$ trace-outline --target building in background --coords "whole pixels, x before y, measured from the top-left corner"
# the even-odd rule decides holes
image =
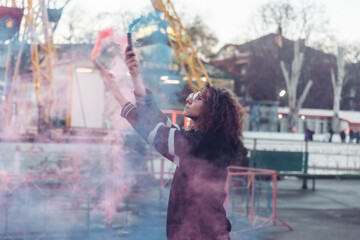
[[[222,47],[211,61],[210,64],[230,73],[235,77],[234,90],[242,103],[249,106],[248,127],[250,131],[273,131],[286,132],[286,126],[285,122],[287,112],[282,109],[288,106],[288,102],[287,93],[284,97],[279,97],[279,92],[286,89],[285,81],[280,66],[280,59],[282,59],[289,67],[293,59],[293,55],[294,41],[282,37],[282,44],[280,49],[278,42],[279,38],[279,34],[270,34],[242,44],[228,44]],[[311,126],[315,131],[315,133],[322,133],[327,132],[330,126],[328,125],[332,118],[333,92],[333,87],[331,81],[331,68],[337,68],[335,55],[325,53],[319,50],[303,45],[302,50],[304,53],[304,60],[297,90],[297,97],[298,99],[309,79],[313,80],[313,85],[302,106],[305,109],[311,109],[311,114],[307,116],[302,113],[299,117],[298,126],[293,130],[296,132],[303,132],[307,126]],[[346,79],[342,94],[341,108],[342,112],[349,111],[355,116],[360,109],[360,67],[359,63],[347,63],[346,68]],[[346,128],[357,123],[343,118],[342,127]],[[319,114],[325,110],[325,115]]]
[[[235,92],[243,101],[278,101],[278,94],[282,89],[286,89],[285,81],[280,68],[280,59],[283,59],[285,63],[289,66],[293,58],[294,41],[282,37],[282,48],[278,47],[278,34],[269,34],[260,38],[241,44],[228,44],[222,47],[211,61],[211,64],[235,76]],[[313,80],[313,85],[303,105],[304,108],[327,109],[332,109],[333,101],[333,92],[331,80],[331,68],[334,68],[336,74],[336,55],[328,54],[316,49],[303,45],[302,50],[304,53],[304,61],[301,75],[299,81],[297,95],[300,95],[309,79]],[[346,67],[348,79],[343,87],[341,109],[346,110],[360,110],[360,64],[348,63]],[[286,106],[287,100],[285,96],[279,104],[281,106]]]

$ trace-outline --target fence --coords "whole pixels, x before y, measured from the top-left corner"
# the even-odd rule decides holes
[[[308,174],[329,175],[353,175],[357,176],[360,175],[360,147],[358,144],[338,143],[316,142],[310,142],[290,140],[266,139],[255,139],[248,138],[244,140],[244,146],[250,150],[274,151],[295,152],[306,152],[309,154],[308,165]]]
[[[350,175],[351,177],[360,175],[360,145],[356,144],[335,142],[331,143],[327,142],[314,141],[308,142],[296,140],[291,140],[291,135],[287,134],[286,136],[290,139],[272,139],[245,137],[244,142],[245,147],[249,150],[285,151],[288,152],[301,152],[309,154],[308,165],[308,173],[310,174],[325,175],[332,175],[346,177]],[[172,111],[168,110],[164,113],[170,114],[173,122],[183,120],[182,111]],[[186,128],[187,122],[185,117],[184,125]],[[298,139],[298,134],[297,136],[292,139]],[[272,133],[273,135],[278,133]]]
[[[142,199],[153,198],[151,208],[159,215],[165,210],[167,201],[164,176],[173,172],[164,172],[163,163],[159,172],[128,171],[125,164],[119,166],[116,162],[121,162],[122,153],[111,151],[111,146],[100,146],[90,145],[91,151],[82,152],[68,151],[55,152],[48,149],[44,143],[39,150],[33,150],[21,151],[18,146],[14,149],[3,147],[0,151],[0,161],[1,165],[0,178],[0,238],[9,239],[21,238],[26,239],[46,239],[92,233],[98,231],[107,231],[111,229],[123,228],[132,224],[135,216],[140,210],[139,205]],[[94,151],[97,147],[99,151]]]
[[[244,231],[269,226],[285,226],[291,230],[293,229],[276,215],[277,185],[277,171],[230,166],[228,168],[228,172],[226,186],[226,190],[228,198],[226,202],[234,228],[234,232],[239,231]]]

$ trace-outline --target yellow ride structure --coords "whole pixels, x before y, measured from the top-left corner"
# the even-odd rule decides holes
[[[10,1],[1,1],[1,6],[16,8],[20,8],[24,9],[24,17],[22,27],[20,31],[21,38],[21,46],[16,61],[10,91],[3,103],[2,112],[2,128],[10,127],[13,111],[13,103],[16,102],[17,108],[21,108],[22,100],[22,87],[19,78],[19,70],[24,43],[30,43],[31,53],[31,63],[33,84],[39,121],[38,124],[38,134],[47,135],[45,132],[51,125],[50,121],[53,104],[56,96],[53,84],[53,68],[57,63],[57,59],[55,47],[53,40],[53,29],[48,17],[49,8],[48,7],[49,1],[43,0],[37,0],[17,1],[14,0]],[[11,39],[8,45],[11,46]]]
[[[152,0],[152,4],[155,9],[163,12],[165,17],[170,23],[167,31],[169,38],[169,43],[173,49],[182,69],[186,75],[190,87],[192,91],[196,91],[203,86],[204,82],[209,82],[211,85],[211,80],[208,75],[195,49],[187,32],[182,24],[180,19],[171,1],[169,0]],[[193,84],[194,80],[197,84]]]
[[[45,0],[28,0],[28,13],[26,16],[25,30],[29,29],[31,44],[31,57],[33,80],[37,106],[39,110],[39,116],[38,133],[43,134],[45,130],[51,126],[50,121],[51,114],[53,103],[54,105],[55,93],[53,83],[53,67],[57,62],[55,47],[53,40],[53,30],[49,22],[48,17],[47,7],[45,4]]]

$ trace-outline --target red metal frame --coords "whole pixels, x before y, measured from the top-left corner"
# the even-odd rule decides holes
[[[188,118],[183,116],[183,111],[177,110],[162,110],[163,113],[167,114],[171,114],[171,119],[173,124],[176,124],[177,120],[177,116],[180,115],[184,118],[184,126],[185,130],[187,128]]]
[[[228,171],[225,189],[227,196],[225,204],[229,204],[230,188],[230,182],[232,177],[237,176],[241,176],[247,179],[248,187],[252,191],[248,191],[251,193],[250,214],[249,216],[251,225],[251,229],[256,229],[269,226],[284,226],[288,228],[292,231],[293,229],[285,222],[279,218],[276,214],[276,210],[277,204],[276,206],[277,196],[277,172],[275,171],[263,169],[258,169],[242,167],[234,166],[229,166]],[[255,186],[254,182],[256,181],[256,176],[271,176],[272,182],[273,182],[272,214],[267,218],[260,217],[255,215]],[[260,224],[255,226],[255,221],[260,220],[264,221]],[[277,223],[277,219],[279,222],[281,223]],[[231,210],[234,211],[234,209]]]

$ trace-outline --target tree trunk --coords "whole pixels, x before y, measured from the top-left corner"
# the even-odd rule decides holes
[[[334,92],[333,113],[332,125],[332,129],[335,133],[339,133],[341,129],[340,130],[340,125],[339,114],[340,108],[341,94],[344,81],[345,73],[345,67],[343,55],[343,49],[339,47],[338,49],[337,64],[338,71],[337,78],[335,76],[334,71],[335,70],[331,69],[331,78],[333,86]]]
[[[301,74],[301,71],[304,57],[304,53],[300,52],[300,46],[301,40],[297,40],[294,45],[294,58],[292,62],[291,75],[286,67],[284,62],[280,61],[281,70],[285,79],[288,93],[289,105],[289,111],[287,119],[288,124],[287,129],[288,127],[288,132],[294,132],[297,124],[299,110],[300,110],[313,83],[312,80],[309,80],[299,100],[297,100],[297,89],[299,78]]]

